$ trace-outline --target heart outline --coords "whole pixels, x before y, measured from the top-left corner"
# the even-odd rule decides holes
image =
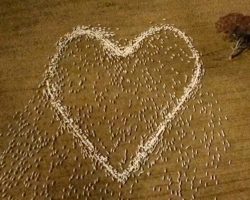
[[[121,183],[125,183],[133,172],[138,171],[140,167],[146,160],[150,153],[152,153],[159,142],[161,136],[170,123],[181,110],[183,110],[183,104],[189,100],[196,92],[199,87],[202,77],[204,73],[203,64],[200,58],[199,52],[195,48],[192,43],[192,39],[179,29],[166,23],[165,25],[155,26],[148,29],[147,31],[143,32],[130,43],[132,44],[120,48],[109,40],[106,32],[92,28],[92,29],[84,26],[78,27],[71,32],[67,34],[62,38],[61,38],[57,44],[57,51],[50,61],[48,70],[45,73],[45,81],[46,87],[45,92],[54,110],[63,120],[65,126],[72,132],[73,136],[77,138],[81,141],[80,145],[81,147],[85,146],[87,154],[90,158],[99,162],[112,177]],[[95,147],[79,127],[78,123],[75,123],[68,110],[62,103],[59,98],[58,84],[53,83],[53,78],[57,73],[56,69],[59,67],[58,63],[60,62],[64,50],[72,40],[76,39],[81,36],[85,35],[93,39],[98,40],[107,51],[114,56],[126,57],[139,49],[140,45],[144,39],[162,30],[166,30],[171,31],[176,34],[182,39],[184,40],[192,53],[192,58],[195,58],[194,71],[190,83],[185,87],[183,94],[177,101],[177,105],[173,108],[171,112],[167,113],[165,120],[158,126],[156,130],[143,145],[140,145],[134,158],[130,161],[129,166],[120,173],[110,164],[107,157],[101,155]]]

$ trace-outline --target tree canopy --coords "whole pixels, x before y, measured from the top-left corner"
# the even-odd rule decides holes
[[[245,15],[238,13],[231,13],[219,18],[215,25],[218,32],[220,33],[224,33],[230,40],[231,41],[236,42],[236,44],[231,55],[230,56],[231,59],[243,52],[244,50],[249,49],[250,45],[250,16]]]

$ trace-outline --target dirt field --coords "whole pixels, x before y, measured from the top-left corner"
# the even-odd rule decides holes
[[[131,39],[152,26],[164,23],[173,24],[193,38],[193,42],[197,50],[201,52],[205,70],[201,91],[213,93],[213,97],[217,100],[222,112],[228,119],[223,121],[222,127],[231,146],[223,154],[223,158],[215,172],[218,183],[209,183],[198,187],[197,192],[189,189],[187,185],[182,187],[183,194],[179,196],[171,193],[161,180],[165,167],[170,174],[174,174],[178,167],[174,162],[157,164],[153,168],[152,176],[140,175],[138,186],[134,187],[132,193],[130,188],[134,180],[133,176],[129,181],[129,186],[121,186],[110,178],[105,176],[103,169],[97,169],[94,174],[79,182],[75,178],[72,184],[68,182],[72,168],[70,160],[66,163],[63,170],[58,170],[51,179],[56,182],[49,186],[49,196],[34,195],[32,187],[23,185],[13,186],[7,193],[15,199],[31,199],[32,195],[37,199],[63,199],[62,196],[53,195],[53,193],[62,195],[61,188],[70,188],[70,184],[77,189],[63,198],[65,199],[165,199],[191,199],[193,194],[195,199],[219,199],[224,200],[233,199],[245,200],[250,199],[250,152],[249,148],[250,142],[250,70],[249,66],[250,52],[245,52],[233,61],[227,60],[231,50],[231,44],[223,40],[222,36],[216,33],[214,24],[219,17],[231,12],[238,12],[250,15],[250,0],[235,1],[231,0],[190,0],[143,0],[139,1],[117,0],[105,0],[101,1],[87,0],[60,0],[50,1],[42,0],[32,1],[0,0],[0,7],[0,130],[1,134],[0,141],[0,152],[4,152],[7,147],[12,136],[6,134],[10,130],[7,124],[14,124],[13,114],[17,111],[23,111],[24,107],[38,89],[38,85],[43,79],[43,74],[49,62],[48,57],[54,55],[56,50],[55,43],[62,36],[78,25],[87,25],[109,27],[116,34],[115,38]],[[203,181],[205,169],[199,166],[206,162],[204,157],[197,160],[198,177]],[[0,199],[7,199],[4,183],[13,181],[4,179],[0,188]],[[43,171],[47,166],[46,159],[50,160],[49,151],[45,150],[43,168],[37,169]],[[83,192],[82,181],[88,189],[94,186],[81,196],[77,197],[77,193]],[[91,168],[91,160],[85,159],[82,168]],[[47,181],[43,180],[40,185],[38,180],[38,193],[42,191],[42,186]],[[71,145],[69,138],[63,141],[62,145]],[[95,183],[96,177],[100,177],[100,183]],[[0,171],[1,177],[6,170],[6,165],[4,170]],[[187,177],[191,178],[193,173],[187,173]],[[11,154],[6,160],[12,161]],[[160,188],[158,192],[151,188]],[[7,164],[7,168],[14,167]],[[193,125],[198,127],[199,123]]]

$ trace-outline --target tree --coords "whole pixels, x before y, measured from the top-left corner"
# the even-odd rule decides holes
[[[231,13],[227,15],[219,18],[219,19],[216,23],[216,28],[219,33],[224,33],[226,36],[230,41],[235,43],[235,47],[234,45],[233,50],[229,58],[232,59],[240,54],[244,51],[250,48],[250,16],[248,16],[238,13]]]

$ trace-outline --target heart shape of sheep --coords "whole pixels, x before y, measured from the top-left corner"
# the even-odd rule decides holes
[[[161,25],[159,26],[155,26],[144,32],[132,41],[130,45],[124,47],[120,47],[110,41],[106,33],[100,30],[86,27],[78,27],[72,32],[66,35],[58,42],[58,46],[56,54],[52,58],[49,65],[49,68],[46,72],[46,76],[45,80],[46,86],[46,93],[53,108],[58,115],[59,115],[62,122],[80,143],[81,147],[85,148],[89,157],[99,162],[109,174],[119,182],[125,183],[131,174],[137,171],[147,158],[153,151],[158,143],[163,132],[167,129],[171,122],[180,111],[184,109],[184,104],[194,95],[198,88],[204,71],[202,67],[202,63],[198,52],[193,46],[191,38],[186,35],[185,33],[171,25]],[[129,166],[122,172],[118,172],[109,162],[108,158],[102,155],[97,149],[77,123],[76,123],[68,110],[66,105],[64,105],[60,99],[60,87],[53,81],[54,77],[58,75],[57,71],[59,66],[59,63],[63,56],[64,51],[72,41],[82,36],[87,36],[100,42],[109,55],[116,57],[126,57],[135,53],[146,38],[152,36],[162,30],[169,31],[176,35],[185,42],[191,53],[194,60],[194,66],[192,75],[189,83],[183,89],[183,93],[178,99],[174,107],[164,116],[164,120],[160,123],[156,130],[147,140],[144,144],[139,146],[135,156],[130,162]]]

